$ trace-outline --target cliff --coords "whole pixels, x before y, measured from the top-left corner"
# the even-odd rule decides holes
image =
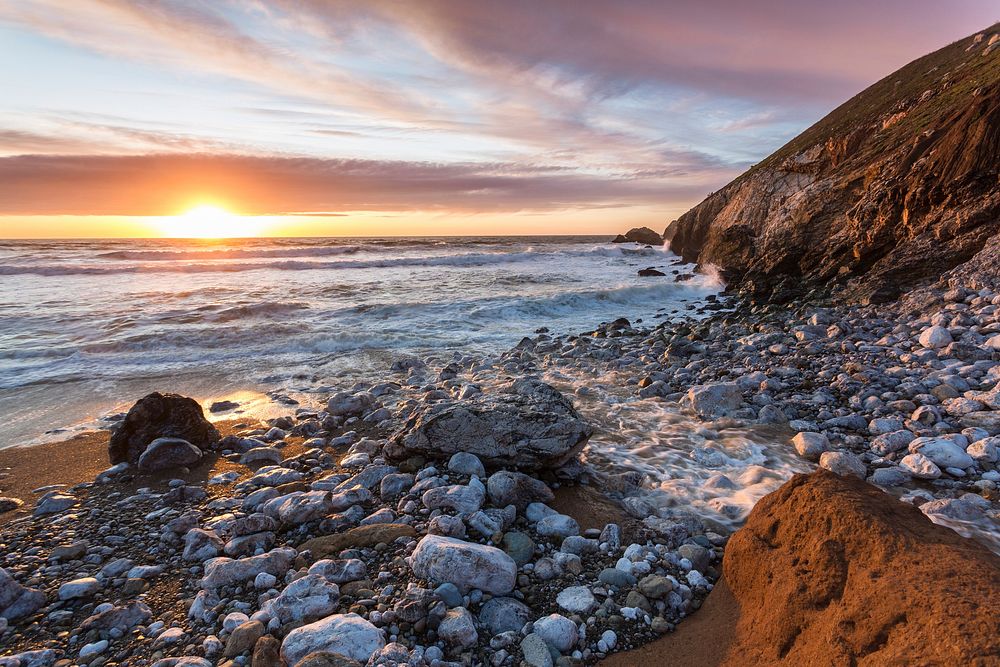
[[[670,249],[690,261],[719,266],[730,281],[769,290],[783,277],[836,285],[853,297],[876,301],[894,298],[904,288],[932,279],[973,256],[1000,226],[1000,23],[914,61],[866,89],[678,219]]]

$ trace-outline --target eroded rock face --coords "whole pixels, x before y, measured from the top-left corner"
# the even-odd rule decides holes
[[[487,467],[506,467],[532,470],[561,465],[584,447],[593,430],[578,414],[570,401],[554,388],[534,377],[524,377],[507,384],[494,394],[483,394],[461,401],[441,401],[431,406],[410,421],[387,450],[389,454],[399,458],[415,454],[436,458],[448,458],[459,451],[475,454]]]
[[[1000,228],[1000,184],[998,180],[1000,139],[1000,68],[984,61],[981,48],[971,48],[971,36],[913,62],[848,101],[793,140],[678,219],[670,248],[687,260],[721,267],[731,282],[738,280],[767,292],[784,276],[793,287],[800,276],[823,283],[844,282],[849,292],[877,301],[892,298],[904,287],[938,274],[972,257]]]
[[[908,664],[917,656],[928,664],[986,664],[1000,654],[1000,617],[997,613],[996,591],[1000,590],[1000,559],[984,547],[930,521],[914,506],[902,503],[862,481],[821,471],[796,477],[757,503],[746,524],[729,542],[724,563],[725,578],[742,611],[725,665]]]
[[[135,464],[151,442],[159,438],[178,438],[186,441],[201,450],[208,449],[221,438],[216,428],[205,419],[201,406],[193,399],[175,394],[162,394],[155,392],[144,397],[134,404],[119,427],[111,437],[109,445],[109,459],[112,464],[124,462]]]

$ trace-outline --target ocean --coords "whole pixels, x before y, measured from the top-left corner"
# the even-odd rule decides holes
[[[173,391],[207,402],[236,399],[249,411],[263,415],[289,413],[287,397],[305,405],[360,380],[377,381],[394,360],[409,354],[447,359],[456,354],[501,352],[544,326],[555,334],[580,333],[619,316],[648,323],[686,311],[723,287],[716,277],[697,273],[665,249],[610,243],[608,237],[472,237],[464,238],[324,238],[211,240],[52,240],[0,241],[0,447],[64,438],[76,430],[93,427],[150,391]],[[638,269],[658,267],[666,277],[638,277]]]

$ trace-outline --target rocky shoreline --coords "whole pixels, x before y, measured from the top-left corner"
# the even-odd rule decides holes
[[[916,505],[921,530],[938,531],[922,515],[998,550],[998,495],[1000,291],[977,275],[959,270],[891,307],[835,305],[818,297],[789,306],[759,306],[740,294],[709,305],[718,312],[645,329],[620,319],[578,337],[539,333],[496,358],[459,358],[435,366],[415,358],[398,360],[389,379],[336,394],[319,410],[303,409],[266,423],[239,420],[212,427],[192,400],[154,393],[137,404],[104,445],[115,464],[89,481],[48,491],[0,530],[5,556],[0,577],[2,667],[101,665],[449,665],[589,664],[667,636],[708,597],[724,572],[741,606],[748,598],[749,573],[777,554],[729,553],[725,526],[690,508],[663,505],[641,473],[601,471],[588,463],[587,443],[594,430],[566,395],[541,378],[617,378],[634,400],[674,406],[699,420],[708,443],[728,428],[766,423],[781,428],[806,468],[812,465],[885,491],[854,504]],[[971,541],[953,537],[978,558],[987,596],[970,621],[995,636],[997,557]],[[769,664],[797,654],[770,633],[754,649],[733,645],[743,664]],[[963,634],[961,654],[940,653],[965,659],[996,647],[988,632]],[[596,488],[619,516],[572,516]],[[811,576],[827,576],[840,560],[823,557]],[[717,473],[700,483],[724,489],[735,481]],[[812,537],[799,533],[784,548],[804,547]],[[713,507],[719,517],[740,511],[721,502]],[[578,384],[577,400],[588,395],[586,382]],[[896,606],[917,603],[903,593]],[[826,494],[840,495],[823,477]]]

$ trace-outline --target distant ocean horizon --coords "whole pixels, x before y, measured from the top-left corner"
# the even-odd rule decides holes
[[[236,397],[257,410],[288,409],[284,396],[308,404],[328,391],[363,379],[376,382],[396,358],[411,355],[446,357],[500,352],[543,326],[555,333],[578,333],[617,317],[646,320],[678,313],[722,287],[717,278],[695,273],[666,249],[611,243],[608,236],[434,236],[426,237],[277,237],[218,240],[184,239],[0,240],[0,447],[63,437],[71,427],[92,426],[105,414],[128,407],[137,398],[152,390],[183,392],[205,401]],[[657,266],[667,277],[639,278],[638,269]]]

